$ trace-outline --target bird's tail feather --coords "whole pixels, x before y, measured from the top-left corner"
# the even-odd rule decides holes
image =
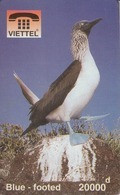
[[[28,128],[23,132],[21,136],[23,136],[27,133],[36,128],[32,126],[34,125],[30,124]]]
[[[29,103],[33,105],[38,101],[39,101],[39,98],[31,91],[19,77],[14,71],[14,74],[13,74],[18,83],[21,88],[22,92],[24,96],[28,101]]]

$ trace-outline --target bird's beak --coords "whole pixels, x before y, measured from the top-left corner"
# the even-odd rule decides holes
[[[95,25],[100,21],[103,19],[101,18],[99,18],[91,22],[87,22],[83,27],[83,31],[86,32],[87,35],[89,35],[91,28]]]
[[[100,21],[103,19],[101,18],[99,18],[93,21],[88,24],[88,28],[90,29]]]

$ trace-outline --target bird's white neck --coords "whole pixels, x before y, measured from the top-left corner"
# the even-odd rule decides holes
[[[72,34],[71,49],[71,50],[74,60],[77,60],[82,61],[85,56],[89,54],[91,55],[89,48],[89,44],[88,39],[86,34],[81,32],[82,31],[76,31],[78,32],[73,32]]]

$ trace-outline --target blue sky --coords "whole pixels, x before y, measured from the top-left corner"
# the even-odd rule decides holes
[[[119,39],[118,4],[116,0],[41,0],[19,0],[2,0],[0,3],[0,123],[6,123],[19,124],[25,128],[29,123],[28,116],[29,108],[29,104],[24,98],[13,76],[13,71],[16,72],[38,97],[41,97],[48,88],[51,82],[53,82],[65,69],[73,61],[70,50],[71,29],[75,22],[82,20],[93,20],[97,18],[102,18],[104,19],[93,28],[89,37],[90,47],[92,55],[93,55],[100,72],[101,80],[93,98],[83,112],[84,115],[99,115],[107,113],[111,115],[103,120],[108,129],[114,129],[117,120],[120,115],[120,75],[119,52]],[[6,10],[42,10],[42,38],[38,39],[10,39],[6,37]]]

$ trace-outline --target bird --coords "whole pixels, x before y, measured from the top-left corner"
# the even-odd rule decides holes
[[[19,77],[15,72],[14,76],[20,86],[25,97],[29,102],[32,105],[30,109],[30,118],[29,118],[31,122],[27,129],[23,132],[22,136],[32,130],[37,128],[42,125],[44,125],[50,122],[54,123],[58,123],[65,122],[68,128],[70,137],[70,143],[72,146],[86,143],[89,139],[89,135],[86,134],[76,133],[73,130],[70,123],[71,119],[80,119],[81,113],[91,99],[100,81],[100,74],[98,68],[94,59],[91,53],[88,39],[92,28],[99,22],[103,19],[102,18],[98,18],[92,21],[83,20],[75,23],[72,29],[71,38],[71,52],[73,57],[73,61],[66,69],[50,86],[48,90],[40,100],[25,84]]]

